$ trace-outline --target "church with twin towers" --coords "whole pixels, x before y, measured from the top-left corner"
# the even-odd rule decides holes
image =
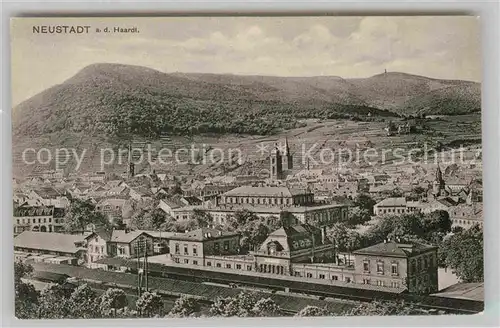
[[[284,147],[279,147],[276,143],[271,151],[270,158],[270,180],[272,181],[285,179],[289,171],[293,170],[293,156],[290,150],[287,138],[285,138],[285,143]]]

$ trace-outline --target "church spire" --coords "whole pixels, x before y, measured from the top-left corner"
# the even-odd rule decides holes
[[[286,155],[290,154],[290,151],[288,141],[286,136],[285,139],[285,153]]]
[[[433,184],[433,193],[435,197],[443,196],[444,194],[445,184],[441,170],[438,163],[438,165],[436,170],[435,179],[435,180]]]
[[[437,165],[436,176],[436,181],[440,184],[442,184],[444,182],[441,169],[440,168],[439,164]]]
[[[290,151],[289,145],[288,142],[287,137],[285,137],[285,154],[286,164],[285,166],[287,170],[292,170],[293,168],[293,157]]]

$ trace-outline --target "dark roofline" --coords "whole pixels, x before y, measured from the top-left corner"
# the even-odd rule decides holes
[[[153,236],[148,233],[144,231],[143,231],[134,238],[129,241],[116,240],[112,240],[112,233],[110,236],[110,240],[106,242],[117,243],[129,244],[131,243],[139,237],[144,234],[154,239],[154,236]],[[131,233],[135,230],[131,230],[130,233]]]
[[[402,255],[390,253],[386,253],[377,251],[363,251],[363,249],[353,251],[353,254],[366,255],[375,255],[387,257],[402,258],[408,258],[432,251],[435,251],[439,248],[436,246],[430,246],[430,244],[427,248],[423,249],[418,249],[407,255]]]
[[[203,235],[201,240],[195,237],[190,237],[178,236],[174,235],[169,238],[170,240],[179,241],[193,241],[202,242],[206,241],[211,240],[223,239],[229,237],[239,236],[239,233],[230,233],[219,236],[219,235],[206,238]]]

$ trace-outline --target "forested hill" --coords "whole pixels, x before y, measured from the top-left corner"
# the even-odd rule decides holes
[[[480,111],[479,84],[470,82],[439,80],[400,73],[387,73],[364,79],[344,79],[337,77],[310,77],[304,78],[202,74],[164,73],[144,67],[116,64],[93,64],[83,69],[71,78],[25,101],[13,109],[13,137],[35,137],[47,133],[62,131],[83,132],[112,137],[124,137],[129,134],[156,137],[162,134],[189,135],[207,132],[221,133],[270,134],[280,130],[293,128],[301,125],[301,119],[312,118],[332,118],[371,119],[430,111],[439,115],[441,106],[446,106],[448,97],[453,97],[453,104],[463,112]],[[460,97],[462,88],[469,90],[467,97]],[[446,114],[453,114],[454,109],[446,107]],[[439,90],[448,90],[441,94]],[[466,99],[466,106],[461,105]]]

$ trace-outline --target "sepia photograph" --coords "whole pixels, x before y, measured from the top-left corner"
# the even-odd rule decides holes
[[[18,319],[289,317],[474,315],[484,311],[483,169],[481,115],[482,54],[480,18],[475,16],[202,16],[196,17],[37,17],[10,19],[12,126],[12,224],[14,263],[15,315]]]

